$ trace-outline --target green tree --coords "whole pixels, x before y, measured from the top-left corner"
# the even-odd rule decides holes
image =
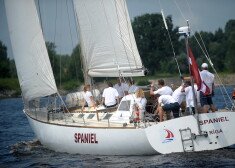
[[[80,52],[80,47],[78,44],[73,50],[70,61],[69,65],[68,72],[70,76],[70,79],[75,80],[83,81],[84,80],[83,75],[82,66]]]
[[[227,65],[225,66],[227,71],[229,72],[233,72],[234,74],[235,70],[235,40],[233,41],[229,44],[229,45],[228,49],[226,53],[225,61],[223,62]]]
[[[235,20],[230,20],[226,23],[225,30],[225,35],[227,40],[233,40],[231,41],[235,40]]]
[[[8,57],[7,56],[7,48],[0,40],[0,77],[2,78],[6,78],[10,77],[10,61]]]
[[[56,48],[55,44],[51,42],[46,42],[46,45],[48,53],[52,68],[55,79],[57,83],[60,81],[60,66],[58,56],[55,50]]]
[[[135,36],[136,41],[139,51],[141,57],[144,65],[149,69],[150,75],[154,75],[157,72],[163,72],[163,68],[164,70],[167,63],[168,62],[174,60],[172,49],[168,36],[168,34],[166,30],[163,22],[162,17],[160,14],[147,14],[137,17],[135,17],[133,22],[132,25]],[[179,41],[178,40],[179,36],[177,33],[177,28],[173,30],[173,25],[172,20],[170,16],[169,15],[166,19],[166,20],[168,27],[169,32],[171,36],[175,49],[177,49],[179,45]]]

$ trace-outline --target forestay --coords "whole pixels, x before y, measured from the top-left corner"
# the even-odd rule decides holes
[[[56,93],[57,89],[54,78],[49,59],[39,20],[34,0],[5,0],[6,13],[12,46],[15,61],[19,80],[24,99],[28,101],[41,97],[47,96]]]
[[[130,21],[130,20],[125,0],[74,0],[74,7],[77,15],[81,44],[85,73],[92,77],[106,77],[129,76],[144,76],[144,69],[139,55]]]

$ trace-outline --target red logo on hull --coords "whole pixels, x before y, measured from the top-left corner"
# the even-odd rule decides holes
[[[167,135],[163,141],[162,143],[165,143],[170,142],[174,140],[174,135],[170,130],[166,129],[164,129],[167,133]]]

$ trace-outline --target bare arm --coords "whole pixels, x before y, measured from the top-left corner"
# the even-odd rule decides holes
[[[117,102],[119,105],[120,101],[120,98],[118,96],[117,98]]]
[[[90,100],[91,100],[94,107],[96,107],[96,104],[92,96],[90,96]]]
[[[150,95],[154,95],[154,93],[153,88],[154,88],[153,84],[151,84],[150,93]]]
[[[215,86],[213,82],[212,85],[212,95],[214,95]]]
[[[84,108],[86,101],[84,97],[82,108]]]
[[[103,96],[102,99],[102,105],[104,105],[105,98]]]
[[[159,112],[160,106],[161,108],[161,103],[159,103],[157,108],[155,112],[155,114],[158,114]]]

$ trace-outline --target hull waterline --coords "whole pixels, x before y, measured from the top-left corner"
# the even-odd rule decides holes
[[[139,128],[135,129],[131,128],[120,129],[111,127],[103,128],[98,127],[94,128],[75,126],[53,124],[39,121],[32,118],[26,114],[30,124],[38,139],[45,147],[58,152],[65,152],[75,154],[113,155],[151,155],[159,153],[163,154],[177,152],[213,150],[225,147],[235,143],[235,136],[233,133],[233,129],[235,126],[235,112],[219,112],[217,113],[212,113],[199,115],[201,130],[204,134],[199,136],[198,132],[197,121],[194,116],[188,116],[170,120],[150,126],[146,128]],[[190,134],[188,129],[188,127],[190,130]]]

